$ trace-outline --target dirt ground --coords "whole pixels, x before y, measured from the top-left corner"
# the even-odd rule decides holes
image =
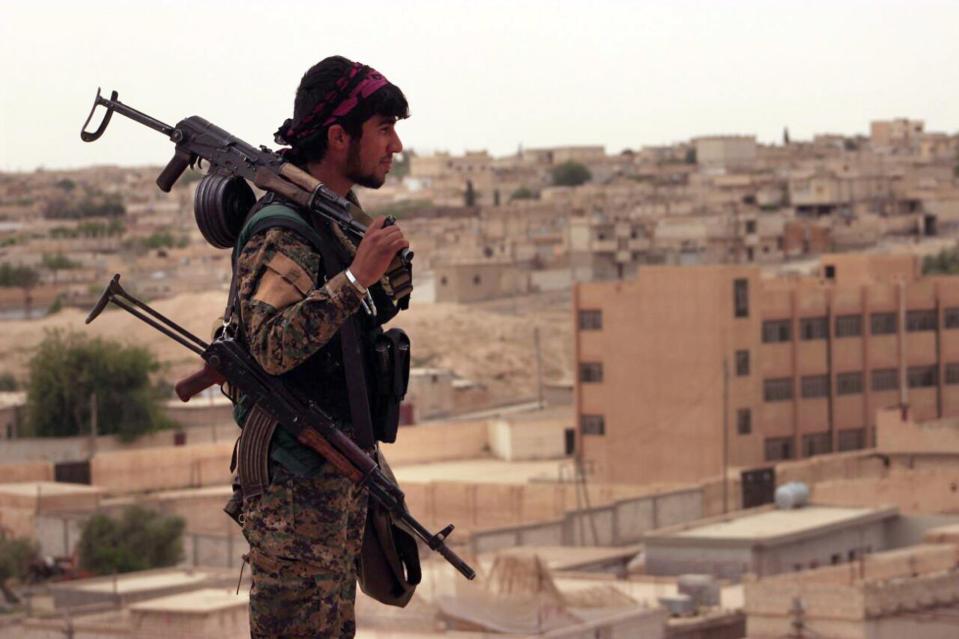
[[[534,342],[534,326],[539,328],[544,381],[570,379],[572,367],[572,318],[569,292],[555,292],[470,305],[416,302],[391,324],[406,329],[412,340],[414,366],[450,368],[459,376],[487,385],[493,402],[532,397],[536,392],[536,362]],[[22,381],[26,380],[29,358],[47,330],[73,330],[145,346],[155,353],[163,365],[162,377],[172,382],[200,367],[198,358],[179,345],[121,310],[107,310],[91,325],[84,325],[85,313],[74,309],[66,309],[55,315],[41,319],[0,321],[0,372],[11,371]],[[226,293],[215,291],[187,294],[155,302],[156,309],[203,339],[209,336],[216,317],[222,313]]]

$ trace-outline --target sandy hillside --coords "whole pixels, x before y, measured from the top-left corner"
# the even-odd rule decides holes
[[[533,344],[533,326],[540,327],[544,374],[547,381],[570,376],[572,354],[570,310],[567,301],[553,297],[546,300],[523,299],[505,304],[470,305],[417,303],[393,322],[409,332],[413,345],[414,365],[452,368],[459,375],[488,385],[494,398],[529,397],[535,394],[535,360]],[[172,381],[198,368],[198,359],[184,348],[122,311],[115,309],[106,311],[91,325],[84,325],[85,312],[68,309],[52,317],[27,321],[7,321],[0,323],[0,371],[12,371],[23,380],[34,347],[49,329],[75,330],[146,346],[154,352],[165,365],[164,377]],[[154,303],[156,309],[204,339],[208,337],[216,317],[223,312],[225,293],[217,291],[182,295]]]

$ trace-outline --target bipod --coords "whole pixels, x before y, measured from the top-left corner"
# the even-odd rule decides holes
[[[126,291],[119,283],[120,275],[115,274],[84,322],[88,325],[101,314],[108,304],[112,303],[185,347],[198,355],[202,355],[209,348],[209,344],[149,306]]]

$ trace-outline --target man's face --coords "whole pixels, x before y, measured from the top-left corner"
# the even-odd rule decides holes
[[[382,186],[391,167],[393,154],[403,151],[402,143],[395,129],[396,118],[390,116],[375,115],[363,123],[360,139],[351,139],[347,158],[346,175],[352,182],[368,188],[375,189]]]

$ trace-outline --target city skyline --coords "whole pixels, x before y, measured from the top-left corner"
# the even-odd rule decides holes
[[[787,126],[793,139],[806,139],[814,133],[866,134],[870,120],[907,117],[925,120],[927,130],[953,132],[959,128],[959,89],[939,77],[959,53],[948,27],[959,19],[959,6],[941,2],[912,3],[774,4],[756,2],[639,4],[607,2],[594,9],[584,3],[544,4],[483,3],[481,10],[470,4],[408,3],[399,17],[390,5],[372,4],[362,11],[290,1],[269,14],[252,5],[231,6],[228,13],[217,3],[159,2],[150,14],[115,1],[79,7],[53,1],[5,8],[0,40],[4,58],[18,60],[0,70],[0,171],[108,165],[165,164],[171,151],[167,139],[118,118],[97,145],[83,145],[77,135],[98,87],[119,91],[121,100],[170,124],[198,113],[251,143],[273,145],[272,133],[289,114],[293,93],[304,69],[327,54],[340,53],[375,66],[407,92],[413,117],[398,128],[407,147],[421,151],[487,149],[498,156],[533,147],[591,144],[604,145],[610,153],[715,134],[750,134],[765,142],[778,142]],[[329,32],[324,23],[343,25]]]

